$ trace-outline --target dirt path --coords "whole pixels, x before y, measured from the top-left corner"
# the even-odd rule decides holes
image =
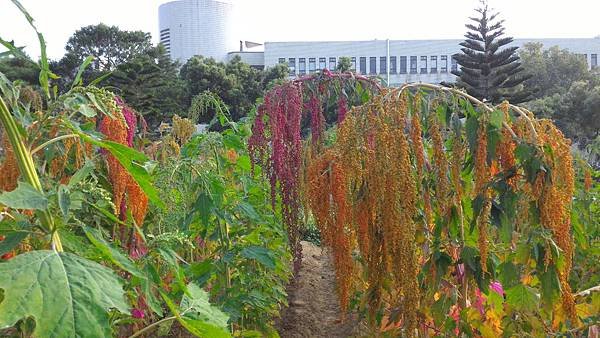
[[[323,250],[319,247],[307,242],[302,242],[303,252],[303,259],[302,266],[295,284],[289,289],[289,307],[284,312],[279,325],[281,338],[327,337],[328,338],[347,337],[351,336],[356,324],[350,317],[343,324],[340,320],[340,310],[335,285],[335,274],[331,257],[328,252]]]

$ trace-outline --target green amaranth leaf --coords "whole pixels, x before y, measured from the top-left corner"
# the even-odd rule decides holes
[[[249,259],[253,259],[264,265],[266,267],[272,270],[275,269],[275,260],[272,256],[271,251],[263,247],[257,246],[250,246],[243,249],[240,254],[244,257]]]
[[[539,278],[541,283],[541,287],[542,305],[546,307],[547,309],[551,309],[553,304],[557,301],[560,296],[560,283],[555,265],[551,264],[544,269],[546,270],[541,273]]]
[[[61,184],[58,189],[58,203],[63,216],[63,219],[65,223],[67,222],[70,208],[71,204],[70,192],[68,187],[65,185]]]
[[[516,309],[522,311],[529,311],[533,312],[537,311],[538,307],[539,299],[539,295],[531,288],[522,284],[520,284],[511,288],[506,291],[506,297],[507,303],[511,305]]]
[[[170,311],[173,313],[177,320],[184,328],[197,337],[208,338],[206,337],[217,338],[227,338],[231,336],[226,327],[222,327],[199,319],[193,319],[186,312],[191,310],[189,308],[185,309],[178,309],[177,305],[163,292],[159,290],[160,294]],[[221,323],[223,319],[218,319],[215,321]],[[215,309],[213,311],[219,311],[221,310]],[[209,304],[209,306],[213,306]]]
[[[79,169],[70,179],[68,183],[68,187],[71,188],[89,176],[93,171],[95,167],[94,163],[90,160],[86,160],[86,161],[82,168]]]
[[[82,226],[83,229],[90,242],[103,253],[105,257],[122,269],[140,278],[145,278],[145,276],[142,272],[128,256],[105,240],[99,230],[86,226]]]
[[[151,176],[148,168],[152,167],[148,158],[143,154],[134,149],[118,143],[110,141],[102,141],[92,137],[86,133],[73,129],[84,141],[108,150],[119,162],[139,185],[146,195],[147,195],[148,199],[161,208],[165,207],[164,203],[160,198],[157,190],[152,184]]]
[[[0,263],[0,288],[4,290],[4,298],[0,305],[0,329],[11,327],[19,320],[30,316],[34,317],[36,324],[34,336],[39,338],[50,337],[54,338],[81,337],[108,337],[112,336],[108,313],[108,309],[115,309],[128,314],[129,308],[124,298],[121,279],[110,269],[94,262],[69,253],[60,253],[53,251],[33,251],[17,256],[6,263]]]
[[[222,328],[227,328],[228,316],[209,303],[209,297],[208,293],[193,283],[189,283],[187,287],[189,295],[184,295],[181,302],[180,308],[185,311],[185,315],[194,319],[203,321]]]
[[[43,194],[28,183],[24,182],[19,182],[17,188],[12,191],[0,194],[0,204],[4,205],[10,208],[17,209],[28,209],[45,210],[48,206],[48,200]]]
[[[4,240],[0,241],[0,255],[3,255],[9,252],[13,249],[23,240],[28,236],[28,232],[23,231],[21,232],[11,232],[5,235],[3,236],[5,236]]]

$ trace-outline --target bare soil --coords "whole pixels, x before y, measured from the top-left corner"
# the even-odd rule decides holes
[[[335,284],[335,272],[331,256],[327,251],[309,242],[302,242],[303,254],[302,266],[295,281],[288,289],[289,299],[289,307],[283,311],[282,317],[278,324],[279,333],[282,338],[327,337],[351,337],[356,330],[358,325],[352,316],[348,316],[344,322],[340,321],[341,315]]]

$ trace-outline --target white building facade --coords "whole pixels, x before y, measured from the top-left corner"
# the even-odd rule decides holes
[[[354,41],[296,42],[266,42],[264,48],[264,67],[270,67],[280,63],[288,64],[291,77],[312,73],[325,68],[334,70],[340,57],[350,57],[352,62],[352,70],[365,75],[379,76],[392,86],[408,82],[425,82],[434,83],[455,81],[455,76],[450,73],[459,66],[451,56],[460,52],[462,40],[388,40]],[[598,67],[598,54],[600,54],[600,38],[589,39],[516,39],[509,46],[521,46],[530,42],[538,42],[543,44],[545,49],[555,45],[580,55],[585,58],[590,68]]]
[[[213,58],[218,61],[226,61],[228,52],[235,49],[236,42],[232,37],[232,25],[231,21],[233,6],[229,0],[178,0],[162,4],[159,8],[159,25],[160,41],[166,48],[171,58],[183,63],[193,56],[200,55]]]

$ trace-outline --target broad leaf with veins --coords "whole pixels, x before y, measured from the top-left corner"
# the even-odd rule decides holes
[[[19,320],[30,316],[34,318],[36,323],[34,337],[103,337],[112,336],[108,313],[109,309],[116,309],[126,314],[130,311],[123,294],[122,281],[112,270],[95,262],[71,254],[45,250],[29,252],[19,255],[7,262],[0,264],[0,287],[3,291],[3,298],[0,302],[0,329],[11,327]]]

